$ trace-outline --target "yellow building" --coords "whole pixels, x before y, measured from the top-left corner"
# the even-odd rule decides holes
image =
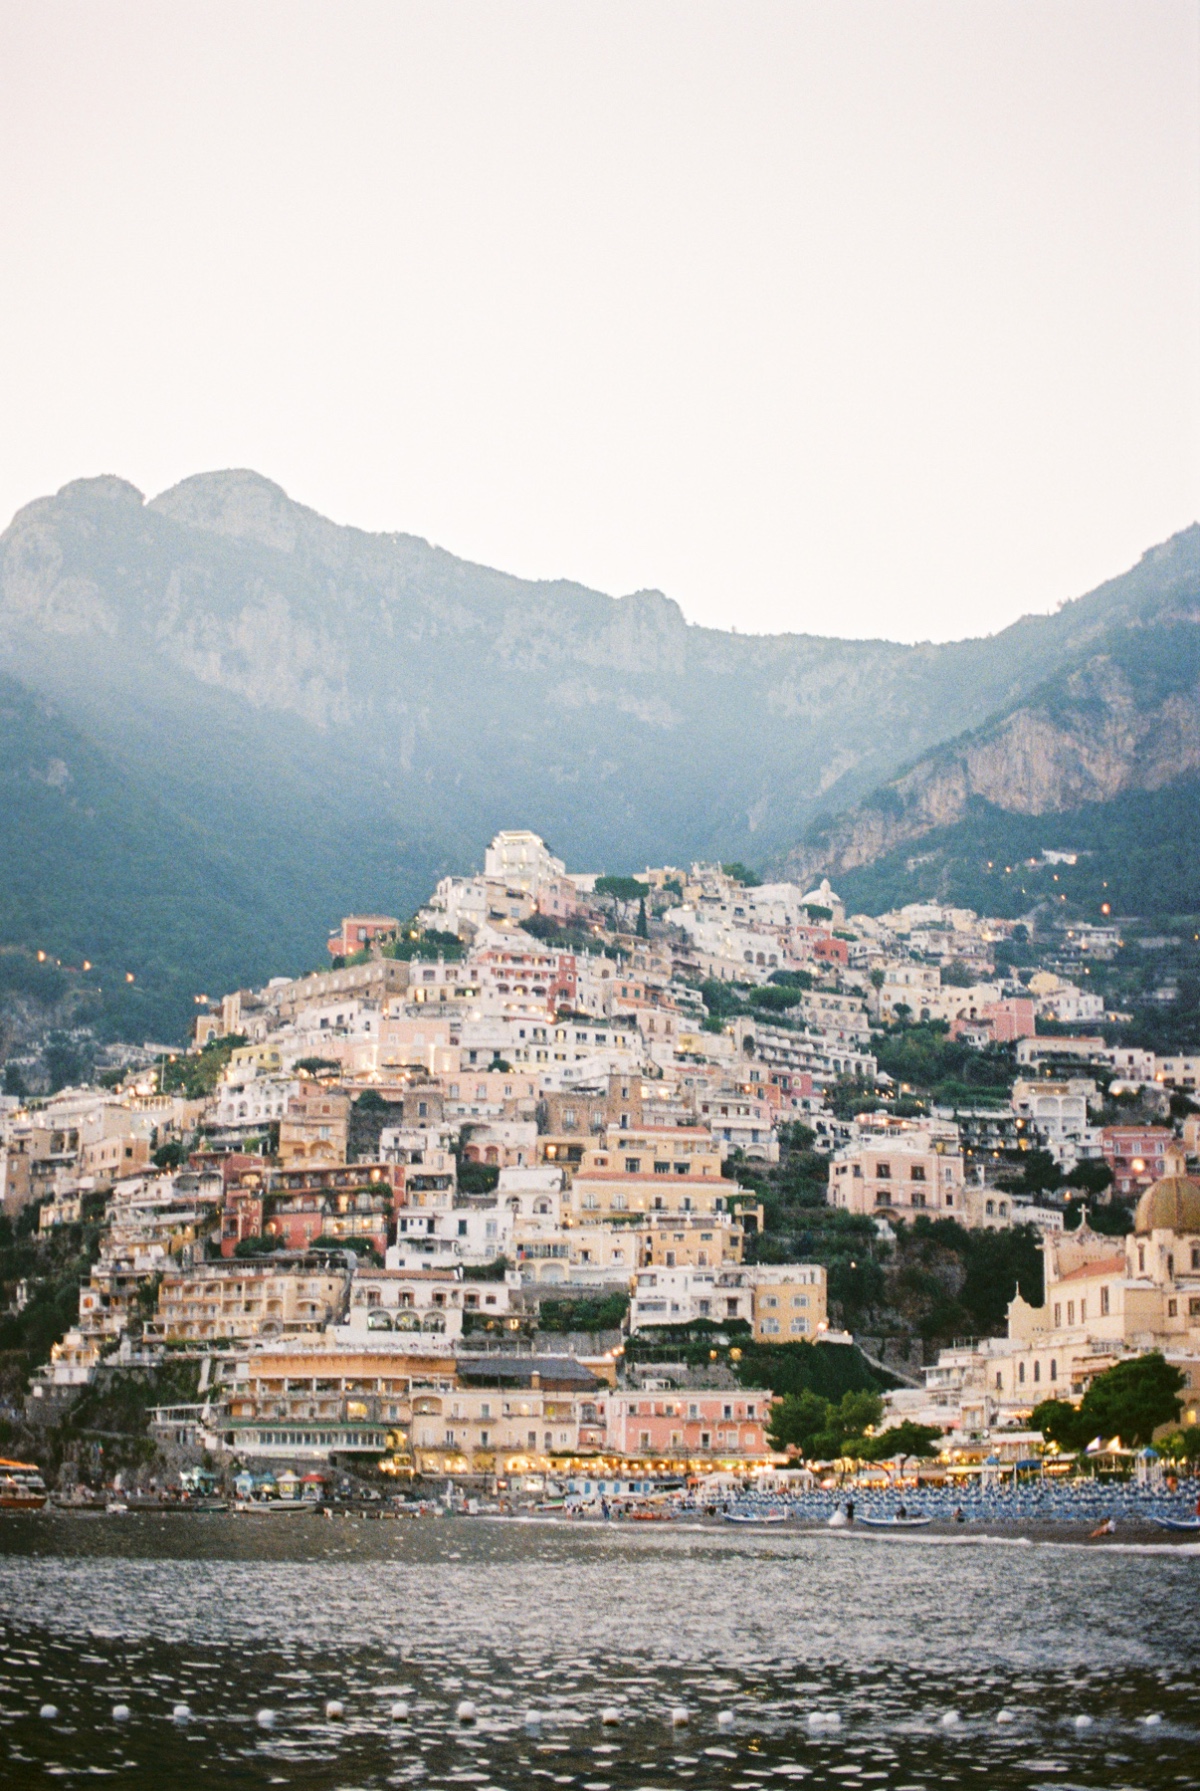
[[[145,1325],[146,1338],[165,1343],[227,1339],[247,1339],[265,1335],[317,1330],[339,1317],[347,1296],[349,1277],[347,1269],[333,1269],[322,1259],[286,1264],[228,1259],[165,1272],[160,1283],[156,1316]]]
[[[826,1271],[820,1265],[759,1265],[752,1270],[752,1324],[755,1341],[777,1343],[813,1338],[828,1329]]]

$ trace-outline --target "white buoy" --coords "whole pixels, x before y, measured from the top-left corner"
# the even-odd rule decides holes
[[[1089,1714],[1081,1713],[1074,1718],[1074,1725],[1077,1730],[1081,1730],[1091,1727],[1093,1720]]]
[[[524,1723],[526,1729],[533,1730],[540,1729],[542,1721],[542,1712],[532,1707],[525,1712]]]
[[[1012,1724],[1016,1719],[1015,1712],[1007,1708],[1002,1708],[998,1713],[995,1721],[999,1724]]]
[[[717,1724],[719,1729],[726,1730],[732,1728],[735,1720],[733,1712],[724,1708],[717,1713]]]
[[[409,1705],[404,1702],[397,1702],[392,1704],[390,1712],[392,1721],[405,1722],[409,1717]]]
[[[476,1705],[470,1700],[464,1699],[459,1702],[456,1712],[457,1720],[462,1724],[467,1725],[472,1724],[476,1721],[477,1715]]]
[[[39,1715],[43,1720],[52,1721],[57,1720],[59,1713],[57,1706],[51,1703],[45,1703],[40,1708]]]
[[[274,1726],[276,1719],[276,1712],[272,1709],[266,1707],[258,1709],[256,1720],[259,1726],[265,1728],[270,1728]]]
[[[182,1702],[174,1705],[172,1712],[172,1720],[177,1724],[183,1725],[190,1721],[191,1711],[188,1703]]]
[[[123,1722],[129,1720],[131,1712],[129,1705],[122,1703],[118,1703],[112,1707],[112,1717],[115,1722]]]
[[[1151,1727],[1160,1725],[1163,1719],[1161,1713],[1153,1713],[1148,1715],[1143,1719],[1145,1726]]]
[[[602,1713],[601,1720],[603,1725],[608,1726],[616,1726],[620,1724],[621,1720],[621,1715],[619,1710],[615,1707],[605,1707]]]
[[[325,1705],[325,1715],[327,1720],[331,1721],[340,1720],[344,1715],[344,1705],[342,1701],[337,1699],[328,1699]]]
[[[677,1728],[687,1726],[690,1720],[689,1712],[684,1706],[672,1707],[670,1719],[672,1726]]]
[[[948,1710],[941,1716],[941,1725],[945,1728],[950,1728],[959,1725],[961,1720],[958,1712],[954,1710]]]
[[[841,1718],[836,1712],[811,1712],[808,1718],[808,1726],[811,1731],[833,1730],[839,1728],[841,1724]]]

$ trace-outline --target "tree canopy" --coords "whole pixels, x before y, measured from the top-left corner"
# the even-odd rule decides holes
[[[1033,1409],[1029,1423],[1049,1441],[1064,1449],[1081,1449],[1098,1437],[1106,1442],[1118,1436],[1125,1447],[1148,1445],[1158,1427],[1177,1422],[1183,1405],[1179,1395],[1186,1381],[1182,1373],[1167,1362],[1160,1352],[1152,1352],[1117,1364],[1092,1382],[1078,1408],[1063,1400],[1045,1400]]]

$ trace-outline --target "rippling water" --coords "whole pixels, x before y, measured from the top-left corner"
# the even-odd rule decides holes
[[[0,1782],[7,1788],[112,1778],[121,1788],[290,1785],[310,1791],[392,1786],[501,1788],[573,1786],[582,1791],[740,1791],[785,1784],[906,1791],[946,1786],[1200,1787],[1200,1548],[1163,1545],[1077,1545],[968,1537],[790,1534],[429,1519],[416,1522],[163,1516],[92,1518],[44,1515],[0,1520]],[[455,1714],[465,1698],[477,1707],[470,1727]]]

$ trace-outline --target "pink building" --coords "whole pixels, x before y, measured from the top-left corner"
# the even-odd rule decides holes
[[[1111,1126],[1101,1129],[1101,1141],[1104,1158],[1114,1175],[1113,1192],[1121,1196],[1139,1194],[1165,1174],[1165,1151],[1177,1145],[1174,1133],[1166,1128],[1149,1126]]]
[[[739,1389],[710,1391],[645,1389],[613,1392],[606,1396],[608,1452],[632,1458],[699,1457],[761,1461],[770,1453],[765,1433],[773,1396],[769,1391]]]
[[[984,1003],[977,1014],[960,1014],[952,1023],[950,1036],[955,1039],[966,1038],[972,1042],[1010,1043],[1023,1038],[1033,1038],[1036,1032],[1034,1000],[1026,997],[1012,997]]]
[[[398,932],[399,922],[396,918],[378,915],[356,915],[343,918],[340,929],[331,934],[327,942],[327,949],[332,957],[348,958],[366,949],[377,939],[390,938]]]

